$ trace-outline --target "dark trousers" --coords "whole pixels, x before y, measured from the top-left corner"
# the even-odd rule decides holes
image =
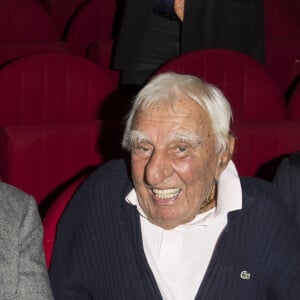
[[[152,14],[150,21],[143,38],[133,60],[130,62],[129,67],[122,71],[121,78],[121,85],[131,87],[132,89],[132,93],[134,93],[134,89],[138,90],[151,76],[155,70],[169,59],[179,55],[180,51],[180,21],[174,21]]]

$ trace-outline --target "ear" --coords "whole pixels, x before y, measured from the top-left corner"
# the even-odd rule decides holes
[[[221,151],[218,158],[218,162],[215,175],[215,180],[217,180],[230,161],[233,154],[235,142],[235,138],[234,137],[230,135],[227,139],[226,148]]]

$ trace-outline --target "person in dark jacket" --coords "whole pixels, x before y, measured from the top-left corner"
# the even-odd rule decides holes
[[[133,93],[138,90],[158,67],[168,60],[183,53],[206,48],[226,48],[243,52],[262,62],[265,60],[264,37],[264,15],[263,0],[247,0],[241,1],[228,0],[126,0],[113,62],[114,69],[121,70],[121,84],[127,87],[134,86]]]
[[[231,157],[234,149],[234,139],[230,133],[231,108],[228,102],[219,89],[193,76],[165,73],[154,77],[137,95],[128,117],[122,144],[131,154],[130,163],[125,160],[114,160],[103,165],[85,181],[69,204],[59,223],[50,270],[50,279],[56,300],[81,299],[182,300],[203,299],[207,300],[300,299],[300,233],[296,223],[284,209],[284,205],[272,183],[252,178],[240,178]]]
[[[300,228],[300,152],[296,152],[284,158],[280,164],[278,168],[274,177],[273,182],[277,188],[278,188],[290,211],[295,218]]]

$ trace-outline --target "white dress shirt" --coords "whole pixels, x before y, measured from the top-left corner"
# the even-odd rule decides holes
[[[221,175],[217,183],[218,187],[217,206],[207,212],[199,214],[190,222],[179,226],[171,230],[166,230],[148,221],[146,216],[139,204],[136,193],[134,189],[127,195],[126,201],[131,204],[137,206],[140,215],[142,236],[144,251],[149,265],[153,273],[164,300],[187,300],[194,299],[203,279],[214,250],[217,240],[227,223],[227,214],[231,211],[241,209],[242,205],[242,194],[240,182],[237,171],[232,161],[228,165]]]

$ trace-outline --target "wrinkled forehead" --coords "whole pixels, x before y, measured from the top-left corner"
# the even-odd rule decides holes
[[[199,104],[193,99],[187,95],[182,93],[175,93],[173,98],[169,97],[172,95],[168,94],[166,97],[162,97],[158,99],[148,102],[148,105],[143,105],[137,110],[133,119],[132,129],[138,126],[142,122],[153,120],[162,121],[171,121],[173,120],[184,123],[188,123],[191,122],[194,126],[198,124],[199,126],[204,124],[210,127],[210,119],[208,115]]]
[[[165,101],[153,103],[148,107],[143,110],[140,110],[136,115],[133,122],[131,130],[131,137],[135,140],[151,140],[149,134],[153,136],[154,135],[164,142],[178,141],[194,142],[199,143],[201,140],[214,137],[210,120],[206,112],[205,113],[199,104],[185,96],[181,97],[178,97],[176,101],[169,102]]]

